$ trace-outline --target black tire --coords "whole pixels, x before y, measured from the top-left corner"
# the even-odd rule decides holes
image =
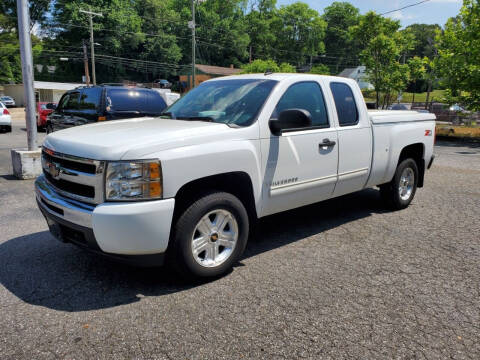
[[[416,163],[413,159],[409,158],[400,162],[396,169],[395,174],[391,182],[380,186],[380,192],[382,199],[388,207],[394,210],[400,210],[405,208],[409,206],[415,195],[417,187],[418,179],[418,167]],[[402,197],[399,189],[402,176],[408,167],[413,173],[413,185],[409,194]]]
[[[178,218],[173,227],[173,232],[167,256],[167,261],[178,273],[187,278],[203,278],[216,277],[224,274],[231,269],[233,265],[237,262],[244,250],[249,236],[249,220],[247,212],[244,206],[240,200],[232,194],[223,192],[211,192],[203,195],[186,208]],[[196,226],[204,216],[215,210],[226,210],[233,216],[238,226],[238,236],[236,244],[228,258],[222,263],[217,266],[204,267],[195,260],[192,248],[192,240]]]

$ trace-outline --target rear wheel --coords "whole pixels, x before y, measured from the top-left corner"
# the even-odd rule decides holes
[[[416,162],[410,158],[402,161],[397,167],[394,177],[390,183],[380,186],[381,197],[390,208],[397,210],[406,208],[410,204],[414,197],[416,192],[418,180],[418,168]]]
[[[232,194],[223,192],[213,192],[203,196],[188,206],[178,219],[174,227],[173,241],[169,254],[169,261],[177,271],[188,277],[212,277],[221,275],[228,271],[239,258],[243,252],[246,245],[249,233],[249,224],[247,212],[241,201]]]

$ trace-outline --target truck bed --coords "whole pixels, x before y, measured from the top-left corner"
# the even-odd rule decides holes
[[[368,113],[373,124],[392,123],[404,122],[421,121],[435,121],[435,115],[431,113],[425,113],[414,111],[383,110],[369,110]]]
[[[378,185],[390,181],[395,171],[397,164],[397,160],[400,155],[400,151],[410,144],[417,144],[424,149],[424,158],[427,163],[430,161],[433,151],[433,146],[435,130],[435,115],[431,113],[422,113],[414,111],[378,110],[368,111],[372,124],[373,146],[373,153],[372,170],[366,187]]]

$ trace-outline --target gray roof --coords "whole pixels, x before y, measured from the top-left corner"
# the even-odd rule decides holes
[[[346,77],[346,78],[350,77],[351,74],[359,68],[357,67],[353,68],[346,68],[337,76],[342,77]]]

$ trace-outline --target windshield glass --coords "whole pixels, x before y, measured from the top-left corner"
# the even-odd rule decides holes
[[[179,119],[196,120],[204,120],[241,126],[248,126],[253,122],[277,81],[272,80],[252,79],[234,79],[232,80],[221,80],[204,82],[169,107],[165,112],[173,118]]]

